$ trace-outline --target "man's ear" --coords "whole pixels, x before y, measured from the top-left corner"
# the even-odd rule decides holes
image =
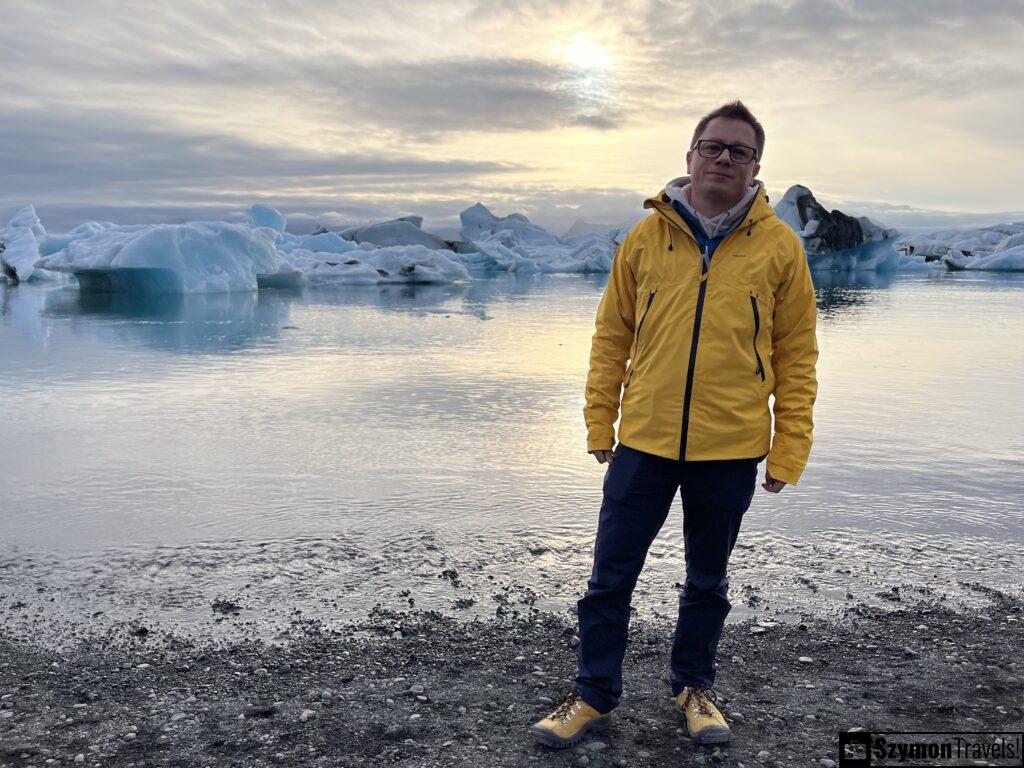
[[[686,164],[687,174],[690,174],[691,161],[693,150],[688,150],[685,156],[686,160]]]
[[[752,182],[751,186],[755,186],[754,182],[759,174],[760,169],[760,165],[755,160],[753,167],[753,171]]]

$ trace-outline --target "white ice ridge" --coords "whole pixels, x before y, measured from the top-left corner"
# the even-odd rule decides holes
[[[531,222],[521,214],[512,214],[500,218],[493,215],[484,205],[478,203],[460,213],[462,238],[474,246],[475,253],[460,254],[463,261],[477,267],[513,272],[609,272],[616,248],[624,235],[621,230],[612,230],[604,235],[587,234],[560,238]]]
[[[180,293],[247,291],[272,285],[449,282],[471,279],[471,270],[579,273],[609,271],[617,248],[629,227],[614,228],[605,233],[557,237],[519,213],[498,218],[479,202],[461,212],[461,240],[448,241],[422,229],[423,218],[415,216],[307,235],[287,233],[285,215],[266,205],[253,205],[246,225],[221,222],[143,225],[86,222],[63,234],[48,234],[31,206],[23,207],[0,232],[5,271],[23,281],[63,272],[75,275],[84,290],[162,291]],[[777,206],[777,213],[803,237],[812,269],[885,271],[898,268],[1024,270],[1024,223],[966,230],[945,230],[894,238],[895,232],[870,222],[823,210],[804,187],[794,186]]]
[[[938,265],[953,270],[1024,271],[1024,221],[977,228],[946,229],[902,235],[896,242],[896,246],[903,254],[903,258],[918,264]]]
[[[86,222],[65,235],[47,237],[32,208],[25,208],[11,223],[10,249],[26,273],[65,272],[75,275],[83,289],[191,293],[256,290],[260,286],[309,284],[442,283],[471,279],[469,268],[531,272],[608,272],[616,246],[626,234],[622,228],[605,234],[558,238],[518,214],[498,219],[479,203],[463,212],[463,240],[450,242],[422,229],[423,217],[413,216],[344,229],[299,236],[286,231],[286,216],[264,204],[250,207],[248,225],[219,222],[192,222],[184,224],[120,225]]]

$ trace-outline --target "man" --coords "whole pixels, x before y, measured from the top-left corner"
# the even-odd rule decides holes
[[[697,124],[686,159],[689,176],[675,179],[643,206],[655,211],[630,229],[620,246],[596,317],[584,411],[590,454],[607,464],[592,573],[586,595],[578,602],[580,642],[575,690],[553,713],[530,728],[537,739],[550,746],[567,747],[608,724],[610,712],[619,704],[632,593],[648,550],[666,518],[676,491],[681,489],[686,569],[671,657],[671,690],[690,737],[701,745],[728,742],[731,731],[714,703],[715,654],[728,611],[726,567],[744,515],[752,499],[760,460],[767,458],[763,489],[774,494],[799,481],[812,445],[812,410],[817,391],[816,299],[806,259],[799,236],[775,215],[757,175],[765,141],[763,127],[740,101],[713,110]],[[619,445],[613,449],[621,393]],[[775,440],[768,396],[774,395]]]

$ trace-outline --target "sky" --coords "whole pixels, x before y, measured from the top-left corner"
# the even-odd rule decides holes
[[[759,176],[775,202],[792,183],[805,184],[824,204],[897,227],[1024,220],[1024,142],[1024,0],[853,0],[576,2],[498,1],[180,0],[162,3],[4,0],[0,36],[0,220],[31,202],[50,231],[61,231],[89,218],[127,223],[237,217],[254,201],[273,205],[288,214],[290,229],[360,223],[419,213],[434,230],[457,226],[459,211],[479,200],[499,216],[518,211],[559,233],[579,219],[612,226],[642,216],[642,201],[685,172],[685,152],[699,117],[725,102],[740,98],[762,122],[767,138]]]

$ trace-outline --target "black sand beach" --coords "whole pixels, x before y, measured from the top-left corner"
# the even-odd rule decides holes
[[[732,722],[733,742],[726,750],[695,747],[683,735],[666,686],[672,624],[634,619],[625,670],[626,692],[610,733],[563,752],[533,745],[526,730],[569,690],[575,670],[574,616],[531,611],[525,614],[502,612],[492,620],[462,621],[430,611],[378,610],[343,632],[297,616],[280,645],[245,638],[245,620],[226,611],[225,621],[238,621],[239,640],[203,642],[152,626],[122,623],[101,631],[71,624],[61,629],[76,638],[74,649],[61,652],[34,641],[32,634],[0,630],[0,768],[51,765],[124,766],[511,766],[544,765],[637,766],[654,765],[831,766],[837,758],[837,733],[846,730],[1021,730],[1024,726],[1024,600],[979,584],[970,586],[988,600],[988,608],[964,613],[940,600],[893,600],[891,610],[852,604],[842,617],[760,626],[754,621],[727,625],[720,648],[717,687],[721,709]]]

